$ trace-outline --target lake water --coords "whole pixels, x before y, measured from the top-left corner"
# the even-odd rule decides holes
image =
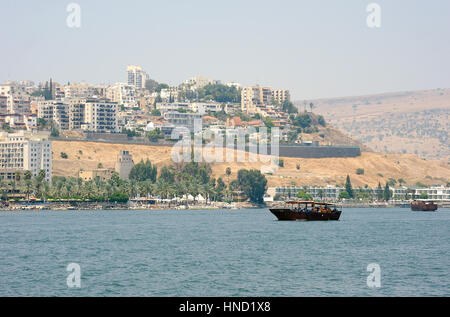
[[[254,210],[164,211],[82,211],[0,212],[0,296],[439,296],[450,296],[450,210],[441,209],[436,213],[411,212],[407,209],[345,209],[339,222],[278,222],[267,209]],[[81,268],[81,288],[68,288],[66,281],[68,274],[66,268],[69,263],[78,263]],[[367,287],[367,266],[371,263],[378,263],[381,269],[381,288]]]

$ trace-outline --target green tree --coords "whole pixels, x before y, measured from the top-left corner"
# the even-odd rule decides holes
[[[377,200],[379,200],[379,201],[383,199],[383,189],[380,182],[379,181],[378,186],[376,192]]]
[[[241,169],[238,173],[238,177],[237,181],[239,186],[246,196],[254,203],[263,203],[263,197],[265,193],[267,186],[267,180],[264,175],[263,176],[259,170],[249,170]]]
[[[150,180],[153,182],[157,181],[156,180],[157,172],[157,167],[151,164],[150,160],[148,158],[145,163],[142,159],[138,164],[134,165],[130,172],[129,177],[132,180],[143,181]]]
[[[391,191],[388,183],[386,183],[385,188],[383,193],[383,197],[385,201],[389,201],[392,197],[392,193]]]
[[[303,200],[307,201],[311,201],[313,200],[313,196],[312,195],[307,193],[304,191],[300,190],[297,194],[296,197]]]
[[[347,175],[345,186],[345,191],[349,194],[350,198],[354,198],[354,193],[353,191],[351,182],[350,177],[351,176]]]
[[[326,122],[323,116],[321,115],[318,116],[318,121],[319,125],[323,126],[324,127],[326,126]]]
[[[348,192],[347,191],[343,191],[339,193],[338,199],[340,200],[345,199],[349,199],[351,198]]]
[[[290,114],[296,114],[298,113],[298,109],[293,105],[293,103],[287,100],[285,100],[282,105],[281,107],[282,111],[286,112]]]
[[[121,203],[125,203],[129,201],[129,197],[126,193],[122,192],[114,192],[109,198],[110,201]]]
[[[312,122],[310,114],[306,113],[301,113],[303,114],[298,114],[295,118],[293,122],[294,125],[298,127],[305,128],[311,127]]]
[[[164,136],[159,128],[156,128],[151,131],[147,132],[146,137],[152,142],[156,142],[160,139],[163,139],[164,137]]]

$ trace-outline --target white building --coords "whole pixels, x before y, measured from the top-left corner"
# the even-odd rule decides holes
[[[164,119],[170,124],[176,127],[184,127],[188,128],[191,132],[198,132],[198,129],[201,129],[202,125],[202,114],[192,113],[167,112],[164,115]]]
[[[117,133],[121,131],[118,124],[117,107],[118,107],[117,103],[110,101],[106,99],[88,99],[85,104],[84,111],[84,115],[83,122],[81,126],[82,129],[87,131],[105,133]]]
[[[0,177],[4,179],[14,179],[16,171],[20,171],[22,174],[26,171],[31,171],[33,176],[37,176],[41,170],[45,170],[45,179],[50,182],[52,175],[52,146],[51,141],[48,139],[49,133],[32,133],[24,131],[21,131],[17,133],[12,133],[0,132]]]
[[[438,186],[431,186],[433,187],[425,188],[419,188],[415,189],[415,197],[417,198],[422,195],[426,195],[428,200],[440,201],[445,200],[450,201],[450,187]]]
[[[77,98],[90,98],[96,95],[98,93],[97,92],[96,88],[85,83],[80,83],[82,84],[74,84],[66,85],[64,88],[64,97],[68,99]]]
[[[119,105],[123,105],[126,108],[132,108],[138,106],[136,95],[136,89],[134,85],[123,83],[116,83],[115,85],[111,86],[106,89],[106,97],[111,100],[115,102]]]
[[[156,103],[156,109],[160,111],[163,115],[166,112],[179,111],[177,110],[185,111],[189,110],[191,105],[190,103],[179,102],[175,102],[173,103]]]
[[[160,96],[164,103],[165,102],[173,102],[178,100],[179,93],[177,87],[169,87],[171,88],[167,88],[161,89]]]
[[[186,80],[186,82],[185,83],[191,86],[193,90],[196,90],[205,87],[206,85],[213,84],[219,84],[220,82],[221,81],[211,79],[201,75],[199,75]]]
[[[225,104],[214,102],[205,103],[199,102],[193,102],[195,103],[191,103],[190,108],[191,111],[202,114],[205,114],[210,112],[213,113],[219,112],[223,110],[228,113],[227,109],[227,105]]]
[[[63,101],[51,100],[44,101],[38,101],[38,117],[47,121],[54,121],[60,130],[69,130],[69,105]]]
[[[145,89],[145,83],[146,81],[149,77],[147,73],[139,66],[136,66],[131,65],[127,66],[127,81],[128,85],[132,86],[139,90],[141,89]]]

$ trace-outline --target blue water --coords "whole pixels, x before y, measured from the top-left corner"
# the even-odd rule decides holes
[[[0,212],[0,296],[450,296],[450,210],[441,210],[436,213],[411,212],[407,209],[345,209],[339,222],[278,222],[268,210],[183,211],[78,211]],[[66,283],[68,263],[79,263],[81,270],[81,288],[69,288]],[[369,274],[366,270],[369,263],[379,263],[381,270],[381,287],[372,289],[367,286],[366,279]]]

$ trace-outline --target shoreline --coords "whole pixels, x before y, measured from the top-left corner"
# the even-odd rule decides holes
[[[147,201],[130,201],[126,203],[108,202],[63,201],[52,201],[50,202],[18,202],[0,203],[0,211],[42,211],[46,210],[59,211],[84,210],[89,210],[93,211],[98,210],[232,210],[255,209],[268,209],[283,203],[281,202],[268,202],[265,204],[256,204],[248,202],[234,202],[230,203],[222,202],[201,202],[184,204],[179,202],[169,203],[150,203]],[[332,203],[342,208],[363,208],[368,209],[391,208],[400,208],[409,209],[411,201],[397,201],[395,202],[340,202]],[[437,202],[439,208],[450,208],[450,202]]]

